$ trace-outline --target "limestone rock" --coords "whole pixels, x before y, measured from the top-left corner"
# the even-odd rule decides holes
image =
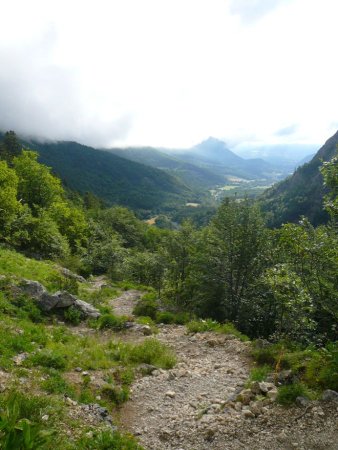
[[[165,394],[165,396],[171,398],[175,398],[176,394],[174,391],[167,391]]]
[[[333,390],[327,389],[329,390],[325,390],[322,395],[322,400],[328,402],[338,402],[338,392],[337,392]]]

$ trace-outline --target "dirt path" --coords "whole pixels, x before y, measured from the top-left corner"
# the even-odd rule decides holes
[[[135,290],[124,291],[118,298],[113,299],[110,303],[112,307],[115,314],[122,316],[132,316],[132,312],[135,305],[137,301],[143,294],[142,292]]]

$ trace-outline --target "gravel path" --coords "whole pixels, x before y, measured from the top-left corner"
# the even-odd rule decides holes
[[[249,352],[250,344],[241,342],[232,336],[209,333],[187,335],[184,326],[162,325],[156,338],[170,346],[176,353],[179,363],[170,371],[156,370],[149,376],[137,379],[132,386],[131,399],[120,409],[120,425],[124,430],[136,435],[140,443],[148,450],[266,450],[338,450],[338,405],[333,403],[312,402],[306,410],[296,407],[286,409],[267,401],[257,415],[246,416],[244,405],[237,402],[229,402],[229,398],[242,389],[247,379],[251,363]],[[117,314],[131,315],[134,304],[141,294],[137,291],[127,291],[112,303]]]
[[[144,293],[136,290],[130,290],[125,292],[119,297],[114,299],[109,303],[112,307],[115,314],[122,316],[132,316],[132,312],[135,305],[137,301]]]

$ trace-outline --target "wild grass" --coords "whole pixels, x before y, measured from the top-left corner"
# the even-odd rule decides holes
[[[217,322],[210,319],[204,320],[194,320],[186,324],[187,331],[191,333],[197,333],[197,332],[201,333],[211,331],[216,333],[225,334],[231,334],[235,336],[239,339],[244,342],[249,341],[248,337],[237,330],[233,324],[229,322],[222,324]]]
[[[23,255],[12,250],[6,249],[0,247],[0,274],[19,277],[37,281],[41,283],[50,291],[54,291],[60,288],[60,281],[64,277],[61,277],[54,263],[47,261],[40,261],[23,256]]]
[[[288,404],[295,400],[297,396],[305,395],[310,396],[318,396],[320,392],[326,389],[338,390],[338,347],[337,343],[329,343],[323,348],[318,349],[314,347],[301,348],[299,345],[287,342],[281,342],[274,344],[268,344],[260,348],[254,343],[252,354],[255,360],[258,364],[257,370],[262,370],[263,372],[268,369],[277,375],[279,371],[286,369],[291,370],[293,375],[293,383],[279,388],[279,401],[283,404]]]

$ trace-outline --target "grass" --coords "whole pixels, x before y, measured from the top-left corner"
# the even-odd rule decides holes
[[[231,334],[239,339],[244,342],[249,341],[249,338],[245,335],[238,331],[232,323],[227,323],[221,324],[216,321],[209,319],[204,320],[194,320],[187,323],[186,325],[188,332],[193,333],[197,333],[197,332],[201,333],[211,331],[216,333],[225,334]]]
[[[47,261],[40,261],[25,257],[25,256],[12,250],[5,249],[0,247],[0,274],[8,276],[15,276],[37,281],[43,284],[46,288],[48,290],[52,292],[61,288],[62,281],[66,282],[66,278],[61,276],[54,263]]]
[[[120,290],[110,286],[105,286],[97,290],[93,290],[90,283],[81,283],[79,286],[79,290],[78,295],[81,299],[91,304],[97,308],[106,304],[108,300],[116,298],[120,294]]]
[[[141,344],[135,345],[119,342],[111,342],[110,346],[113,358],[117,361],[127,364],[138,364],[143,363],[150,364],[163,369],[171,369],[176,363],[176,358],[173,352],[166,346],[154,338],[150,338],[144,340]]]
[[[271,373],[271,367],[267,365],[263,365],[263,366],[253,368],[250,372],[249,381],[250,382],[258,381],[259,382],[264,381],[269,373]]]
[[[259,366],[255,370],[255,376],[259,376],[267,371],[277,374],[284,369],[289,369],[292,371],[294,382],[279,388],[278,400],[281,404],[286,405],[291,403],[299,396],[318,397],[323,390],[327,389],[338,390],[338,347],[337,343],[328,343],[326,347],[318,349],[314,347],[303,348],[293,343],[280,342],[275,344],[268,344],[260,349],[254,344],[252,355]]]

